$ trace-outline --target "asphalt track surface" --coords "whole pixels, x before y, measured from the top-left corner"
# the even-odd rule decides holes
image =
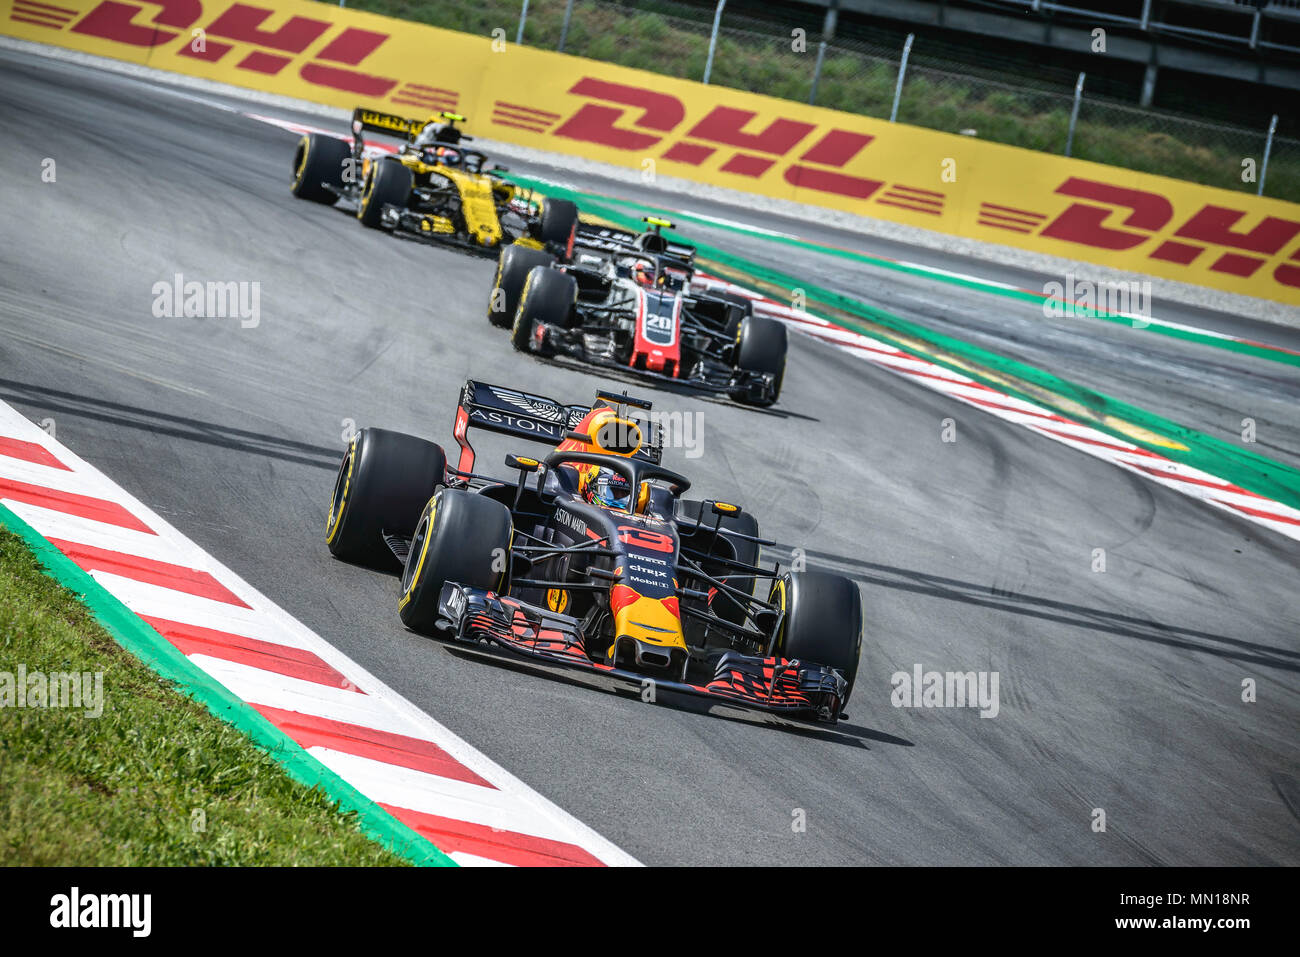
[[[287,190],[293,135],[132,80],[10,52],[0,53],[0,198],[0,396],[35,420],[53,419],[59,437],[286,609],[481,750],[647,864],[1300,864],[1299,545],[802,337],[793,338],[784,395],[772,414],[638,386],[665,408],[700,413],[703,456],[670,449],[664,461],[693,477],[697,490],[743,503],[758,515],[763,533],[859,580],[870,623],[850,719],[831,732],[712,713],[676,700],[650,705],[594,679],[555,676],[487,660],[403,630],[396,616],[397,581],[332,560],[321,539],[328,496],[348,420],[425,434],[448,444],[456,392],[467,375],[581,402],[599,382],[595,375],[516,355],[484,314],[493,262],[365,231],[346,213],[293,199]],[[892,708],[890,674],[921,664],[926,670],[999,672],[1001,713],[989,720],[972,710]],[[261,282],[261,322],[154,318],[152,286],[180,272],[189,279]],[[1272,395],[1255,366],[1219,355],[1218,397]],[[1004,306],[981,295],[947,287],[936,294],[988,330]],[[786,269],[825,272],[827,263],[782,251]],[[57,159],[57,182],[40,181],[43,158]],[[941,421],[956,419],[957,442],[940,441]],[[1257,682],[1258,702],[1241,701],[1245,678]],[[1106,549],[1106,571],[1093,572],[1093,549]],[[1093,808],[1106,811],[1106,832],[1093,832]]]
[[[684,233],[810,284],[862,300],[919,325],[1044,370],[1237,445],[1242,443],[1243,418],[1255,421],[1255,451],[1300,468],[1300,369],[1274,360],[1190,342],[1126,324],[1069,316],[1046,318],[1041,305],[829,255],[802,255],[784,243],[738,234],[736,230],[681,221]],[[643,187],[596,177],[583,184],[562,168],[512,161],[509,168],[628,200],[721,220],[742,221],[754,226],[859,254],[919,264],[1039,292],[1049,280],[1065,285],[1064,275],[998,265],[846,231],[818,221],[815,209],[802,221],[762,212],[722,207],[715,202],[673,194],[655,194]],[[1155,297],[1151,305],[1153,318],[1300,352],[1300,309],[1292,310],[1297,325],[1291,326],[1216,312]]]

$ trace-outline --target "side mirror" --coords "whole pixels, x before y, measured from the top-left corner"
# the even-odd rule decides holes
[[[541,466],[539,460],[530,457],[507,454],[505,460],[506,467],[519,470],[519,480],[515,492],[513,509],[517,510],[521,501],[527,475],[538,471]]]
[[[735,516],[741,514],[742,510],[739,506],[729,503],[718,501],[712,503],[711,511],[716,515],[722,516],[727,515]]]
[[[505,463],[508,468],[517,469],[525,473],[529,473],[536,472],[540,467],[540,461],[533,458],[521,456],[516,456],[508,453],[505,459]]]

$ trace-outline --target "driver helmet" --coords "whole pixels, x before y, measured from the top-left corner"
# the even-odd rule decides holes
[[[653,265],[645,261],[638,260],[633,267],[633,276],[638,283],[644,286],[654,286],[656,281],[655,269]]]
[[[625,476],[611,469],[594,466],[583,466],[581,470],[581,492],[586,502],[606,508],[628,511],[631,495],[631,486]]]
[[[461,131],[449,123],[440,122],[441,117],[435,115],[428,120],[415,140],[415,146],[422,148],[430,146],[436,143],[443,143],[454,145],[459,143],[461,136]]]

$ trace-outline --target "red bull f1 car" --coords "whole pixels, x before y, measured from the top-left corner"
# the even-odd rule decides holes
[[[455,415],[456,465],[449,464],[442,447],[422,438],[375,428],[362,429],[344,455],[329,505],[325,541],[335,557],[401,572],[398,615],[410,629],[460,642],[483,642],[544,663],[597,672],[619,680],[815,722],[843,719],[857,671],[864,626],[858,586],[840,575],[760,566],[758,524],[734,503],[686,497],[691,481],[661,464],[661,446],[646,401],[598,390],[593,405],[564,405],[552,399],[470,380],[465,383]],[[485,429],[550,446],[546,457],[506,456],[513,477],[496,478],[477,472],[470,428]]]
[[[510,330],[515,349],[542,355],[566,355],[597,365],[631,369],[647,377],[684,382],[702,390],[727,394],[736,401],[769,406],[779,398],[786,363],[787,339],[785,326],[774,319],[753,314],[751,302],[741,296],[715,291],[691,291],[695,269],[695,247],[667,239],[661,231],[672,223],[648,216],[649,229],[641,235],[580,224],[569,256],[520,244],[503,248],[489,303],[489,321]]]
[[[449,244],[496,255],[502,245],[518,242],[561,255],[570,254],[578,220],[577,204],[564,200],[534,201],[530,192],[501,177],[507,168],[490,163],[484,154],[466,145],[473,139],[455,125],[465,117],[445,111],[422,121],[359,108],[353,113],[351,142],[312,132],[302,137],[294,154],[292,192],[297,197],[332,205],[340,199],[352,202],[362,224],[434,243]],[[399,138],[401,143],[395,154],[372,154],[363,138],[366,131]]]

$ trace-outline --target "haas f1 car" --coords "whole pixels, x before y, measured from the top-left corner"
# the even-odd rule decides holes
[[[495,254],[501,245],[520,242],[561,255],[570,254],[579,218],[576,204],[563,200],[533,201],[529,192],[499,176],[507,168],[489,163],[483,153],[465,146],[472,138],[454,125],[465,117],[445,111],[423,121],[358,108],[353,113],[351,142],[314,132],[303,135],[295,152],[292,191],[296,197],[332,205],[342,198],[355,204],[357,217],[365,226],[396,231],[411,237]],[[362,134],[368,131],[399,137],[403,141],[395,154],[371,155]]]
[[[359,431],[344,456],[329,505],[325,541],[335,557],[401,573],[398,613],[406,627],[460,642],[483,642],[546,663],[602,673],[613,678],[818,723],[843,719],[858,667],[864,623],[858,586],[840,575],[759,566],[760,539],[755,518],[730,502],[686,498],[691,481],[660,464],[662,450],[647,402],[598,390],[594,405],[565,405],[548,398],[468,380],[464,385],[452,433],[461,449],[455,466],[433,441],[373,427]],[[472,426],[552,446],[545,458],[507,455],[508,479],[478,474],[469,435]]]
[[[749,299],[719,291],[692,291],[695,249],[689,245],[670,241],[661,232],[672,223],[647,216],[650,229],[641,235],[580,224],[570,256],[557,258],[552,251],[517,244],[502,250],[489,305],[489,321],[510,329],[514,348],[543,355],[564,354],[594,364],[631,369],[652,378],[681,381],[705,391],[725,393],[737,401],[770,406],[780,395],[788,347],[785,326],[772,318],[754,315]]]

